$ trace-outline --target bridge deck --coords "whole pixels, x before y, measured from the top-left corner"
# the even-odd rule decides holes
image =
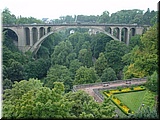
[[[26,27],[32,26],[30,27],[37,26],[37,27],[40,26],[120,26],[124,27],[122,26],[132,27],[136,27],[139,25],[135,24],[112,24],[98,23],[69,23],[71,24],[66,23],[62,24],[64,23],[60,24],[14,24],[12,25],[8,24],[4,24],[3,27],[16,27],[25,26],[23,27],[28,26]]]

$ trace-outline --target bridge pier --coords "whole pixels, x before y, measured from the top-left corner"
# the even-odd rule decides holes
[[[38,37],[37,42],[40,38],[40,30],[38,28],[38,36],[37,39]]]
[[[130,34],[129,33],[129,29],[127,30],[128,32],[127,33],[126,44],[129,45],[129,38]]]
[[[33,46],[33,35],[32,28],[28,29],[30,30],[30,46]]]
[[[121,33],[122,35],[121,31],[122,33],[122,28],[119,28],[119,39],[121,42]]]

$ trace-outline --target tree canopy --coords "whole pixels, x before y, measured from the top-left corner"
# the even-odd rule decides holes
[[[125,79],[135,77],[145,77],[149,75],[152,75],[155,70],[157,71],[158,69],[158,46],[157,44],[158,40],[157,29],[157,25],[155,25],[149,29],[141,38],[141,41],[142,45],[140,46],[135,46],[130,53],[129,53],[125,56],[131,56],[127,58],[129,59],[129,62],[130,61],[128,66],[125,67],[124,71],[124,75]],[[126,60],[128,61],[127,59]]]

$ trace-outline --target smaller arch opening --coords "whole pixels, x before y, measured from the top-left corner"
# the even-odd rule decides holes
[[[40,30],[40,39],[44,34],[45,36],[45,31],[44,27],[41,27]]]
[[[29,28],[25,28],[26,38],[26,45],[30,45],[30,32]]]
[[[112,31],[111,27],[106,26],[105,29],[105,31],[111,34],[112,32]]]
[[[121,41],[124,41],[122,42],[127,43],[127,41],[128,29],[126,28],[122,28],[122,30]]]
[[[48,27],[47,29],[47,33],[51,32],[51,27]]]
[[[33,38],[33,44],[37,42],[38,36],[38,32],[37,28],[33,27],[32,30],[32,32],[33,36],[32,34]]]
[[[119,39],[119,37],[120,31],[118,27],[116,27],[115,29],[114,27],[113,34],[114,36]]]

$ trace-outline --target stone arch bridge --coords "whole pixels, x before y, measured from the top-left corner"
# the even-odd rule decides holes
[[[36,54],[44,40],[45,40],[45,38],[56,32],[66,29],[71,28],[75,28],[79,27],[81,28],[85,28],[89,29],[88,32],[90,34],[95,34],[98,32],[102,32],[105,34],[106,34],[115,40],[124,41],[128,46],[130,37],[135,35],[138,34],[143,34],[144,29],[149,28],[149,26],[139,26],[136,24],[85,24],[83,23],[79,24],[73,23],[75,24],[32,24],[14,25],[3,25],[3,31],[8,30],[10,31],[10,35],[11,33],[14,37],[14,42],[19,49],[20,50],[23,52],[31,51],[32,53]]]

